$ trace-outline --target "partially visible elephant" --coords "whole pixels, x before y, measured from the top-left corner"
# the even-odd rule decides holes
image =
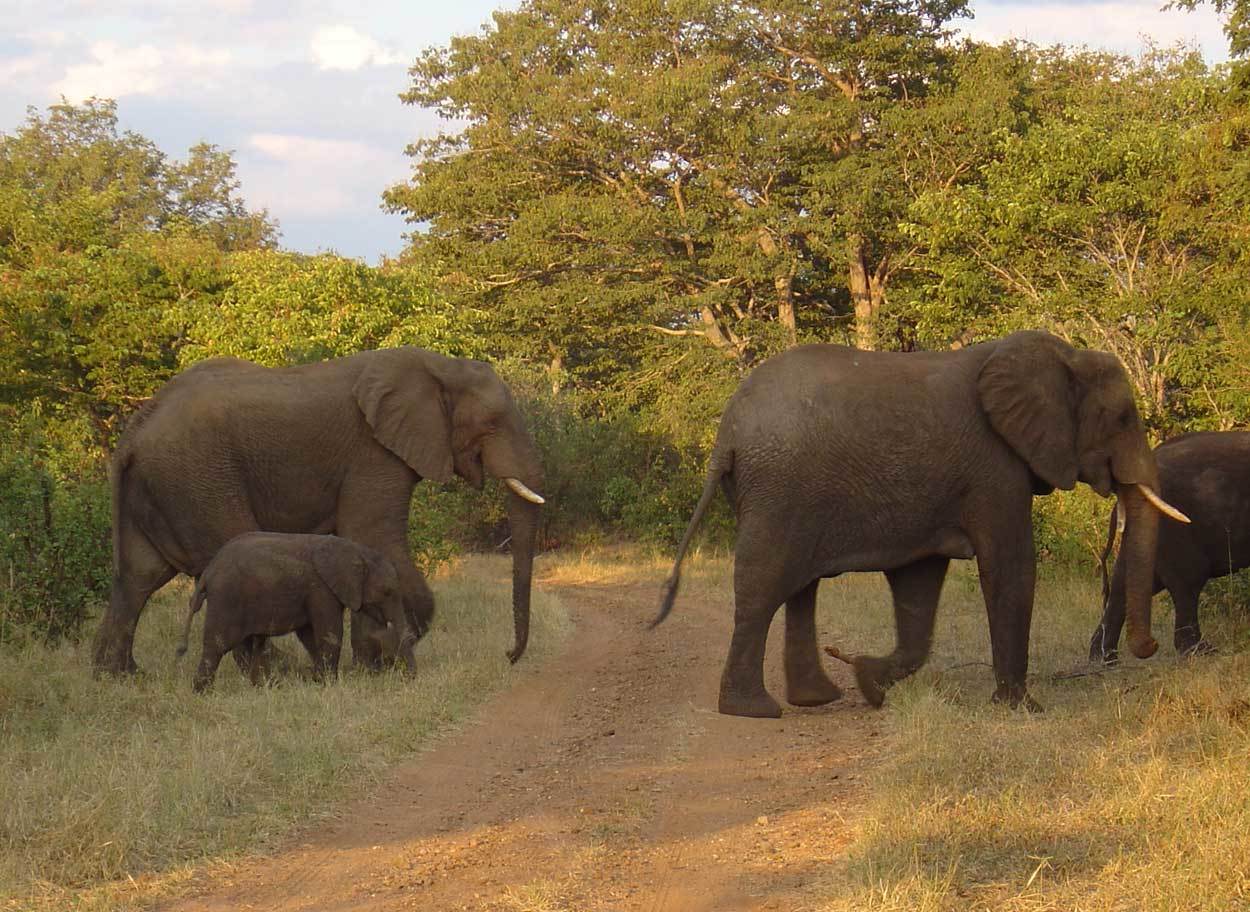
[[[405,619],[399,577],[392,563],[375,550],[337,536],[253,532],[234,537],[215,556],[202,573],[191,598],[176,654],[185,655],[192,620],[207,598],[208,602],[204,626],[202,656],[192,686],[199,693],[211,685],[221,658],[228,652],[243,652],[241,664],[250,669],[253,683],[259,683],[254,662],[256,649],[268,637],[295,632],[313,660],[314,676],[319,680],[337,673],[342,641],[344,608],[351,613],[353,626],[366,616],[379,626],[396,632],[399,652],[410,671],[415,669],[413,646],[416,640]]]
[[[884,570],[893,594],[897,647],[889,656],[855,658],[857,685],[870,704],[881,705],[886,687],[916,671],[928,658],[939,596],[950,559],[976,558],[989,621],[997,701],[1040,709],[1025,690],[1035,573],[1031,497],[1083,481],[1105,496],[1117,490],[1134,519],[1125,544],[1131,649],[1141,657],[1152,655],[1149,594],[1158,521],[1158,476],[1125,372],[1113,355],[1076,349],[1045,332],[1021,332],[984,344],[942,353],[876,353],[829,344],[796,347],[763,363],[739,386],[723,414],[702,493],[665,586],[657,624],[670,612],[679,585],[681,562],[704,512],[720,486],[737,516],[734,632],[720,687],[719,710],[727,714],[776,718],[781,708],[764,687],[763,662],[770,623],[780,604],[786,604],[785,661],[787,700],[794,705],[822,705],[842,695],[821,666],[816,644],[815,611],[818,581],[850,571]]]
[[[1250,432],[1196,432],[1174,438],[1156,447],[1154,454],[1159,473],[1160,495],[1193,518],[1191,525],[1166,520],[1160,525],[1151,594],[1167,589],[1175,606],[1174,645],[1178,655],[1209,650],[1201,635],[1198,617],[1198,599],[1206,582],[1250,566]],[[1125,560],[1118,558],[1108,584],[1105,565],[1117,530],[1118,505],[1111,518],[1107,544],[1102,556],[1104,580],[1104,613],[1090,641],[1090,659],[1110,663],[1118,660],[1118,644],[1125,617]],[[1132,535],[1131,518],[1126,525],[1125,537]]]
[[[395,565],[403,592],[405,618],[418,638],[427,631],[434,609],[432,593],[410,559],[407,538],[408,509],[415,484],[423,478],[442,483],[457,475],[480,488],[487,473],[503,480],[511,490],[508,507],[512,536],[514,645],[508,656],[515,662],[524,652],[528,638],[532,568],[543,477],[540,457],[509,390],[488,364],[409,347],[374,351],[317,363],[272,369],[231,358],[210,359],[177,375],[138,411],[123,434],[112,462],[113,579],[109,605],[94,641],[94,665],[97,672],[134,672],[133,641],[137,623],[150,595],[178,572],[199,577],[217,551],[238,534],[255,531],[341,535],[378,550]],[[352,644],[357,661],[376,668],[382,663],[381,636],[364,614],[353,627]]]

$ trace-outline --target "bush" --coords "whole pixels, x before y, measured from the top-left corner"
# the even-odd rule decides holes
[[[0,549],[0,642],[29,638],[50,642],[76,637],[87,619],[107,597],[110,579],[110,508],[108,486],[102,466],[78,479],[58,471],[56,460],[47,458],[48,443],[42,433],[0,427]]]
[[[1042,568],[1055,567],[1097,571],[1100,555],[1106,543],[1109,518],[1115,502],[1114,498],[1102,498],[1086,485],[1081,484],[1071,491],[1058,491],[1048,496],[1035,498],[1033,508],[1035,544]]]

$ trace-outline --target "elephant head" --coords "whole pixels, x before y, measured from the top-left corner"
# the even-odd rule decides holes
[[[543,471],[539,454],[510,391],[488,363],[452,358],[415,348],[375,351],[353,387],[354,397],[375,438],[421,476],[444,484],[457,474],[479,490],[487,474],[502,480],[510,490],[508,512],[512,532],[514,644],[508,658],[515,663],[524,652],[528,640],[532,568],[538,525],[538,506],[542,504]]]
[[[355,623],[358,612],[365,614],[382,626],[392,629],[399,645],[397,652],[402,655],[409,672],[416,670],[413,648],[416,638],[405,618],[399,577],[392,563],[376,551],[339,540],[328,539],[313,551],[313,565],[319,577],[350,612]]]
[[[980,404],[992,427],[1030,467],[1038,494],[1057,488],[1069,490],[1082,480],[1104,497],[1115,491],[1128,512],[1131,532],[1122,545],[1130,568],[1126,579],[1129,646],[1137,657],[1146,658],[1158,649],[1150,631],[1150,614],[1159,511],[1187,522],[1187,518],[1158,498],[1158,472],[1123,368],[1114,356],[1100,352],[1075,349],[1053,336],[1037,332],[1020,332],[998,342],[980,370],[977,387]]]

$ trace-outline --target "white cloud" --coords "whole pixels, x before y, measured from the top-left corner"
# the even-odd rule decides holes
[[[151,44],[125,47],[113,41],[98,41],[87,49],[92,61],[68,66],[64,75],[53,87],[54,94],[63,95],[72,102],[79,102],[91,96],[117,98],[137,95],[158,95],[176,87],[203,82],[230,64],[231,53],[223,49],[204,49],[191,44],[176,44],[165,50]]]
[[[397,150],[383,149],[353,140],[329,139],[282,133],[257,133],[248,138],[249,155],[241,157],[240,165],[250,203],[268,208],[280,217],[287,214],[303,217],[350,216],[377,210],[380,194],[387,185],[402,178],[406,168],[404,157]]]
[[[1112,0],[1108,2],[1052,1],[1020,4],[984,3],[975,6],[976,19],[962,26],[962,31],[977,40],[999,42],[1009,39],[1022,39],[1041,45],[1063,44],[1088,46],[1126,53],[1138,53],[1149,41],[1164,47],[1181,43],[1201,49],[1208,60],[1225,59],[1227,55],[1227,40],[1222,31],[1218,15],[1204,5],[1194,12],[1161,9],[1158,0]]]
[[[50,65],[52,61],[49,55],[42,53],[37,53],[5,59],[0,58],[0,86],[7,84],[17,84],[24,77],[34,74]]]
[[[352,140],[326,139],[290,134],[268,133],[257,133],[250,137],[249,144],[271,158],[290,164],[305,163],[318,166],[335,163],[347,166],[364,166],[373,165],[388,157],[385,153],[366,144]]]
[[[381,66],[397,64],[405,62],[403,57],[382,45],[374,39],[347,25],[335,25],[318,28],[312,37],[310,49],[313,60],[320,69],[354,71],[368,65]]]

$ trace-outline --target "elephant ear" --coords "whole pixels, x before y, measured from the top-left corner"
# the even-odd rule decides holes
[[[327,536],[325,541],[313,548],[312,561],[318,576],[346,608],[353,613],[360,610],[363,600],[363,591],[366,568],[364,559],[355,548]]]
[[[1064,343],[1043,333],[1021,332],[1003,339],[981,368],[977,385],[980,404],[993,428],[1029,466],[1033,473],[1051,487],[1068,490],[1075,486],[1079,470],[1077,451],[1076,400],[1073,375],[1070,369]]]
[[[450,419],[445,407],[442,385],[421,360],[396,349],[371,353],[369,363],[356,382],[353,391],[357,403],[377,440],[421,476],[443,484],[453,479]]]

